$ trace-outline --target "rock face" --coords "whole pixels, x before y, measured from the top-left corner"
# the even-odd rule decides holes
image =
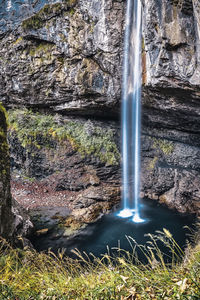
[[[12,210],[12,203],[10,191],[10,168],[9,159],[8,146],[6,136],[7,127],[4,107],[0,103],[0,233],[3,237],[10,238],[12,235],[12,226],[13,221],[12,214],[11,208]]]
[[[143,190],[149,197],[158,199],[172,207],[176,207],[179,211],[199,211],[200,203],[200,145],[199,141],[200,131],[200,67],[199,53],[200,39],[199,33],[200,11],[200,6],[199,1],[181,0],[177,1],[163,1],[158,6],[158,1],[144,1],[144,44],[143,57],[145,62],[144,79],[143,116],[143,131],[144,135],[142,144],[143,150]]]
[[[200,47],[199,24],[200,20],[199,11],[199,1],[186,0],[168,1],[166,0],[158,5],[158,1],[144,1],[144,37],[146,57],[146,77],[145,84],[149,87],[159,87],[178,90],[179,89],[184,89],[189,90],[194,97],[196,91],[199,91],[200,79],[199,74],[200,68],[199,45]]]
[[[9,140],[12,151],[11,156],[13,175],[23,178],[28,178],[32,181],[41,181],[47,190],[62,191],[67,190],[71,192],[65,204],[74,214],[74,210],[79,210],[79,216],[86,222],[97,219],[101,213],[108,211],[114,205],[119,202],[119,168],[120,154],[118,149],[119,135],[114,121],[107,121],[107,124],[101,121],[70,118],[65,116],[36,113],[26,109],[21,110],[9,110],[8,117],[10,123],[9,132]],[[45,197],[49,197],[48,193]]]
[[[30,229],[32,228],[32,224],[29,219],[27,215],[12,198],[10,191],[10,162],[9,151],[7,141],[7,133],[6,112],[1,103],[0,106],[0,235],[5,238],[11,241],[11,242],[19,244],[17,237],[19,235],[24,237],[30,233]]]
[[[21,175],[44,181],[56,190],[67,190],[74,191],[74,200],[69,202],[72,209],[80,209],[79,214],[86,221],[97,218],[102,213],[119,201],[119,167],[120,163],[119,146],[119,125],[115,122],[107,119],[105,123],[92,118],[113,118],[119,113],[121,49],[122,42],[119,38],[122,34],[123,25],[122,23],[124,6],[121,1],[103,1],[103,5],[98,1],[54,1],[50,2],[30,1],[28,14],[25,1],[21,1],[19,6],[17,1],[13,1],[12,5],[2,12],[5,20],[9,20],[6,28],[2,25],[1,58],[1,68],[0,75],[3,89],[1,97],[7,106],[12,108],[25,106],[41,112],[38,117],[29,111],[10,111],[11,123],[9,134],[9,139],[12,151],[11,155],[13,169]],[[69,121],[65,116],[56,115],[52,123],[48,124],[51,112],[56,112],[75,117]],[[85,216],[85,210],[89,206],[92,213]],[[39,119],[37,125],[34,129],[34,119]],[[81,120],[80,115],[89,116]],[[13,121],[14,114],[18,122]]]
[[[83,209],[78,215],[84,215],[84,209],[96,204],[105,195],[107,202],[119,193],[119,161],[117,137],[120,131],[117,119],[120,107],[122,52],[125,7],[126,2],[118,0],[47,1],[20,1],[10,1],[6,7],[1,6],[0,76],[1,98],[7,107],[11,108],[11,121],[9,142],[12,146],[12,160],[13,168],[30,177],[54,182],[55,189],[68,189],[80,193],[72,201],[77,209]],[[198,0],[143,0],[143,89],[142,166],[142,195],[157,200],[183,212],[199,212],[200,203],[200,77],[200,5]],[[42,114],[46,120],[42,125],[36,122],[38,113],[42,121]],[[54,114],[53,125],[44,123]],[[37,124],[40,130],[35,129],[33,124]],[[23,107],[32,108],[32,112]],[[18,121],[13,121],[14,114]]]
[[[52,110],[68,113],[103,116],[113,114],[117,111],[117,103],[120,98],[120,70],[121,60],[120,51],[122,42],[119,38],[122,34],[123,4],[119,1],[103,1],[103,6],[101,1],[72,1],[64,1],[52,4],[47,4],[38,11],[38,5],[34,6],[33,0],[29,10],[36,13],[23,21],[24,16],[21,12],[26,3],[22,0],[20,5],[15,4],[5,15],[13,20],[9,27],[17,29],[10,32],[4,32],[1,47],[1,79],[4,90],[1,97],[7,105],[28,105],[32,107],[47,107]],[[19,16],[17,20],[12,17],[12,9]]]

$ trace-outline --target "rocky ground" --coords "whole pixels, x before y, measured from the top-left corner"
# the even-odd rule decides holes
[[[32,243],[34,247],[38,248],[38,243],[44,245],[46,250],[49,247],[58,245],[58,249],[61,244],[67,244],[68,239],[78,234],[80,230],[86,226],[80,221],[76,221],[70,214],[71,210],[69,200],[73,192],[67,191],[56,191],[45,182],[36,181],[32,182],[28,179],[16,178],[13,177],[11,183],[11,189],[12,195],[21,207],[23,207],[29,215],[34,227],[29,236],[29,239]]]
[[[56,191],[54,190],[49,186],[45,183],[37,181],[31,182],[28,180],[21,181],[20,179],[13,179],[11,182],[11,191],[13,196],[20,205],[28,211],[29,211],[36,208],[43,207],[65,207],[69,209],[70,206],[68,201],[67,201],[71,196],[72,192],[66,190],[64,191]]]
[[[74,236],[78,236],[88,224],[97,220],[104,214],[110,211],[115,203],[120,202],[116,194],[110,203],[106,201],[111,194],[113,194],[113,189],[109,187],[99,187],[98,191],[92,187],[83,191],[72,191],[66,190],[56,191],[54,186],[51,181],[45,180],[33,180],[27,179],[17,176],[12,176],[11,187],[12,196],[18,203],[29,215],[34,227],[29,238],[30,240],[36,248],[42,250],[41,245],[44,245],[44,249],[47,249],[53,245],[54,249],[58,249],[67,245],[70,243]],[[107,194],[103,192],[107,190]],[[119,189],[116,193],[119,194]]]

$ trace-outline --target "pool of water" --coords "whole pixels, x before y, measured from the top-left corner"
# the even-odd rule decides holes
[[[194,216],[185,216],[178,213],[179,212],[172,211],[150,200],[143,200],[141,206],[141,217],[147,221],[143,223],[136,224],[132,222],[132,217],[125,219],[117,217],[117,211],[104,216],[95,223],[89,225],[75,237],[70,239],[51,240],[47,243],[42,241],[42,237],[32,241],[37,250],[44,250],[51,247],[53,251],[57,251],[60,248],[66,248],[67,255],[72,255],[71,250],[76,248],[82,252],[92,253],[98,257],[107,252],[109,247],[111,253],[116,254],[115,247],[131,251],[132,249],[127,237],[128,236],[132,237],[138,244],[145,244],[149,238],[145,235],[149,233],[153,234],[157,231],[162,231],[164,227],[172,234],[174,238],[183,249],[189,237],[190,231],[185,226],[192,228],[195,221]],[[162,248],[162,244],[158,245]]]

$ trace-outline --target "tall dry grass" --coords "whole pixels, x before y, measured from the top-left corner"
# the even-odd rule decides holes
[[[65,256],[63,250],[56,255],[49,251],[49,254],[39,253],[31,249],[26,248],[22,250],[18,249],[13,249],[5,240],[1,239],[0,244],[0,299],[35,299],[59,299],[96,300],[117,299],[122,300],[127,299],[192,299],[190,300],[200,299],[200,244],[193,248],[188,244],[186,254],[178,245],[169,231],[165,229],[154,234],[148,234],[149,239],[146,245],[138,245],[132,237],[127,237],[132,249],[131,253],[121,249],[116,249],[118,254],[114,258],[111,254],[108,248],[108,253],[99,258],[95,257],[91,254],[81,253],[76,249],[74,252],[77,258],[73,259]],[[168,255],[164,254],[160,249],[160,242],[168,249]],[[139,259],[141,252],[146,261],[145,263]]]

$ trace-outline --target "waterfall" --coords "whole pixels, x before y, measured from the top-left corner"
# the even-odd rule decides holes
[[[10,11],[11,7],[12,9],[12,4],[11,0],[8,0],[7,7],[7,11]]]
[[[121,115],[122,123],[122,181],[123,185],[122,196],[122,201],[123,207],[118,216],[126,218],[133,216],[133,221],[137,223],[143,222],[144,220],[140,218],[140,208],[139,204],[140,190],[140,143],[141,101],[142,70],[141,61],[142,28],[142,9],[141,0],[128,0],[127,2],[125,35],[124,42],[124,57],[123,72],[122,95],[122,117]]]

